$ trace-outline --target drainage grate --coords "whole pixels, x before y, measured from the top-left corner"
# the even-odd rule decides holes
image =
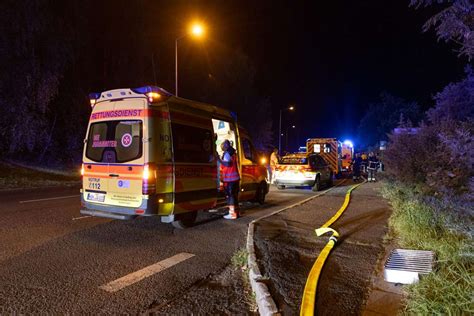
[[[387,282],[405,284],[410,284],[418,282],[420,274],[427,274],[432,271],[434,258],[434,252],[430,251],[399,249],[393,249],[385,264],[384,271],[384,278]]]

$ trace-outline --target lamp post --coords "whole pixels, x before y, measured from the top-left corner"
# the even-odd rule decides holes
[[[289,111],[294,111],[295,109],[296,108],[292,105],[288,107],[283,109],[280,109],[279,114],[279,144],[278,148],[280,156],[281,154],[281,140],[282,132],[281,128],[282,122],[282,113],[284,110]]]
[[[189,35],[190,35],[196,38],[201,38],[204,34],[204,27],[199,23],[196,23],[192,24],[188,34],[185,34],[177,38],[176,37],[175,44],[175,95],[178,96],[178,41],[184,38]]]

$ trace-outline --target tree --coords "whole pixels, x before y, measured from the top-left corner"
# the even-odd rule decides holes
[[[380,96],[380,101],[376,103],[370,104],[368,109],[362,118],[359,125],[358,132],[359,143],[364,146],[371,146],[382,140],[388,140],[387,134],[397,127],[401,117],[413,123],[418,122],[421,116],[419,105],[415,102],[408,102],[400,98],[394,96],[384,91]]]
[[[427,113],[428,118],[431,123],[435,125],[440,125],[446,122],[450,121],[465,122],[474,120],[474,74],[471,67],[466,67],[465,71],[466,73],[466,78],[459,82],[449,84],[440,92],[435,95],[434,99],[436,103],[434,108],[430,109]]]
[[[433,192],[448,196],[473,192],[474,160],[474,76],[471,69],[467,67],[465,80],[450,84],[434,96],[435,107],[427,111],[428,124],[422,124],[417,134],[413,135],[406,134],[398,135],[394,134],[390,135],[390,145],[385,156],[388,174],[402,182],[419,186],[426,192]]]
[[[68,41],[64,41],[66,33],[70,26],[67,21],[61,18],[61,12],[65,11],[62,4],[53,5],[47,1],[32,0],[27,2],[15,1],[5,1],[0,8],[0,28],[3,30],[0,35],[0,64],[3,74],[0,84],[1,97],[0,102],[0,136],[4,140],[1,145],[1,152],[8,154],[19,154],[28,155],[42,148],[48,141],[51,131],[48,123],[54,115],[49,108],[49,104],[57,95],[59,86],[67,64],[70,60],[70,46]]]
[[[460,46],[459,54],[467,56],[470,59],[474,57],[474,3],[470,0],[411,0],[410,5],[417,8],[430,6],[434,4],[449,4],[449,5],[429,19],[423,26],[423,31],[425,32],[433,28],[435,29],[439,40],[443,40],[446,42],[454,42]]]

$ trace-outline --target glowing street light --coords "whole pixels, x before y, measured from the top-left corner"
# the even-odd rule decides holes
[[[204,32],[204,28],[201,24],[197,23],[191,26],[191,34],[196,37],[200,37],[203,36]]]
[[[282,135],[283,137],[281,128],[282,122],[282,113],[284,110],[289,111],[293,111],[295,110],[295,106],[291,105],[289,107],[282,109],[280,109],[279,116],[279,147],[278,145],[279,154],[281,154],[281,137]]]
[[[190,36],[194,38],[201,38],[204,36],[205,30],[203,24],[199,23],[192,23],[189,29],[189,33],[183,35],[177,38],[176,37],[175,44],[175,95],[178,96],[178,41],[184,38],[189,35]]]

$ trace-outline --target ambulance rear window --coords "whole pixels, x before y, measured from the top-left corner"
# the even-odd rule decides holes
[[[91,124],[87,140],[86,157],[96,162],[113,163],[123,163],[137,159],[142,156],[142,121],[133,120],[127,121],[106,121]]]

